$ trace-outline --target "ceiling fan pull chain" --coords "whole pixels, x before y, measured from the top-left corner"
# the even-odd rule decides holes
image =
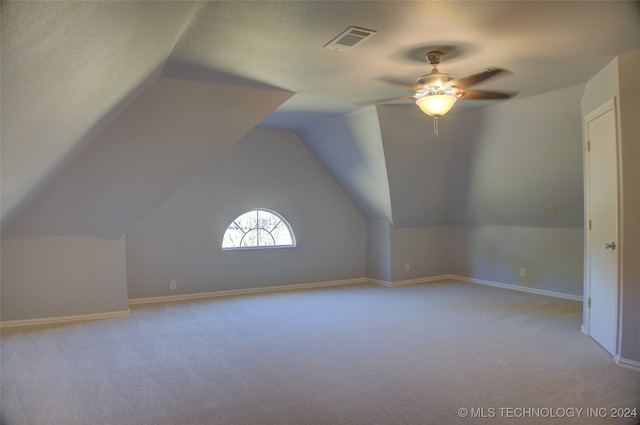
[[[435,142],[439,142],[438,125],[438,117],[436,116],[432,117],[434,118],[433,123],[434,121],[434,136]]]

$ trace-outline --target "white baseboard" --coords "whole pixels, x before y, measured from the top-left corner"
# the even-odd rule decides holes
[[[273,286],[265,287],[215,291],[211,292],[129,299],[128,304],[132,305],[192,300],[210,298],[263,293],[287,291],[308,289],[333,286],[368,283],[390,287],[453,280],[479,284],[561,298],[578,301],[582,301],[582,297],[570,294],[483,280],[455,275],[442,275],[391,282],[364,277],[360,278],[299,284]],[[70,322],[75,322],[125,317],[130,316],[130,311],[128,310],[103,313],[56,317],[5,321],[0,322],[0,328],[40,325]],[[620,359],[620,363],[627,367],[634,368],[638,367],[632,360]]]
[[[478,279],[454,275],[447,276],[451,279],[467,282],[502,288],[548,296],[565,299],[582,302],[583,298],[582,296],[547,290],[516,285],[497,282]]]
[[[615,358],[616,364],[623,367],[638,371],[640,372],[640,362],[628,359],[623,358],[618,355]]]
[[[298,290],[332,286],[368,283],[368,278],[351,279],[299,284],[283,285],[264,287],[214,291],[210,292],[186,294],[165,296],[142,298],[129,299],[129,305],[183,301],[211,298],[254,294],[276,292]]]
[[[371,284],[390,287],[391,285],[391,283],[387,281],[379,280],[380,279],[367,278],[367,282]]]
[[[436,276],[420,278],[398,281],[392,282],[375,279],[369,278],[366,280],[370,283],[390,287],[394,287],[408,285],[426,283],[448,280],[451,278],[450,275],[439,275],[441,276]]]
[[[0,328],[5,328],[53,324],[99,320],[126,317],[130,316],[130,309],[126,310],[93,314],[77,315],[53,317],[30,319],[14,320],[4,321],[0,322]]]
[[[436,276],[391,282],[369,278],[366,280],[370,283],[389,287],[393,287],[407,285],[434,282],[438,282],[450,280],[479,284],[518,291],[531,293],[576,301],[582,302],[584,297],[576,295],[522,286],[491,281],[472,278],[458,275],[447,274]]]

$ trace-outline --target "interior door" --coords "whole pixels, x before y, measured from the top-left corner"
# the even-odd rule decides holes
[[[614,356],[617,350],[619,290],[618,275],[619,271],[618,212],[618,171],[615,102],[611,100],[586,117],[587,149],[587,214],[589,218],[587,235],[588,271],[589,332],[590,336]]]

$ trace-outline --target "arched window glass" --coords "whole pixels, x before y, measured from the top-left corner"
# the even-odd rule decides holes
[[[290,226],[284,218],[274,211],[263,209],[257,209],[245,213],[237,217],[228,227],[223,237],[222,245],[222,249],[247,249],[281,247],[295,247],[295,238]]]

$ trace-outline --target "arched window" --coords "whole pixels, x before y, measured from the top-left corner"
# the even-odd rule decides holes
[[[222,250],[233,249],[248,249],[282,247],[292,247],[296,246],[295,238],[290,226],[286,220],[275,211],[264,209],[257,209],[245,213],[237,217],[228,227],[223,237],[222,246]]]

